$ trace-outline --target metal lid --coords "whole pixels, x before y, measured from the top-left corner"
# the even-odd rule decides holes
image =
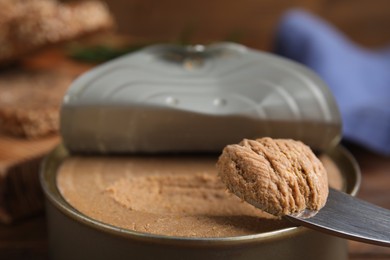
[[[256,138],[264,136],[299,139],[316,149],[324,149],[335,144],[339,141],[341,129],[341,120],[335,101],[327,87],[313,72],[303,66],[286,59],[231,43],[220,43],[205,47],[200,45],[192,46],[156,45],[122,57],[99,66],[86,73],[73,82],[64,99],[61,114],[61,131],[64,142],[68,149],[74,152],[120,153],[125,152],[153,153],[158,152],[219,152],[225,145],[238,142],[244,138]]]

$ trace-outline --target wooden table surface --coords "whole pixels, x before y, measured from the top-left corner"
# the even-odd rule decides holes
[[[375,154],[358,147],[350,145],[346,146],[354,155],[360,166],[362,174],[362,182],[358,197],[365,200],[382,207],[390,209],[390,157],[386,157]],[[353,241],[350,241],[349,245],[350,259],[356,260],[371,259],[390,259],[390,248],[371,245],[366,244]]]
[[[0,225],[0,259],[48,259],[48,251],[47,232],[44,213],[10,226],[4,225]],[[358,197],[386,208],[390,208],[390,157],[383,157],[367,151],[359,147],[347,144],[347,148],[352,152],[359,163],[362,171],[362,184]],[[350,241],[349,244],[349,259],[357,260],[368,259],[390,259],[390,248],[371,245]]]

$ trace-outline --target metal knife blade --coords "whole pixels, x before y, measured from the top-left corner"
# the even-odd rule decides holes
[[[367,202],[361,200],[342,192],[330,189],[326,205],[312,217],[307,218],[297,215],[288,215],[284,217],[294,223],[314,230],[349,239],[377,245],[390,247],[390,210],[382,208]]]

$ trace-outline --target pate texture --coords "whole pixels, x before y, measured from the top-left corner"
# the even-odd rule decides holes
[[[328,194],[328,182],[327,173],[321,162],[315,155],[310,148],[301,142],[288,139],[283,139],[261,138],[262,139],[252,140],[245,139],[238,144],[229,145],[225,147],[222,154],[219,159],[217,164],[219,176],[231,192],[258,208],[276,216],[281,216],[301,212],[306,209],[317,211],[325,205]]]
[[[82,214],[99,221],[124,229],[160,235],[190,237],[226,237],[256,234],[283,229],[292,225],[288,222],[266,213],[241,200],[236,196],[226,191],[226,187],[217,175],[216,163],[218,156],[71,156],[62,163],[57,176],[57,182],[58,188],[65,200]],[[326,155],[321,155],[321,159],[329,175],[329,183],[331,187],[342,190],[345,185],[343,175],[335,162]]]

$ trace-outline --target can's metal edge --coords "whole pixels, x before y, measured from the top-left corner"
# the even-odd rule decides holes
[[[294,227],[258,234],[230,237],[200,238],[169,236],[152,234],[133,231],[117,227],[95,220],[84,215],[67,203],[60,193],[56,185],[56,173],[61,163],[69,154],[64,146],[60,144],[45,157],[42,163],[40,171],[40,182],[45,195],[49,202],[64,214],[74,220],[105,233],[116,236],[125,237],[136,241],[163,244],[168,244],[177,245],[181,244],[193,246],[216,246],[248,244],[263,242],[269,242],[293,236],[298,235],[302,232],[308,232],[309,230],[303,227]],[[327,153],[343,171],[346,183],[347,183],[346,192],[355,196],[360,186],[361,179],[361,175],[359,167],[353,156],[343,147],[339,145],[328,150]]]

